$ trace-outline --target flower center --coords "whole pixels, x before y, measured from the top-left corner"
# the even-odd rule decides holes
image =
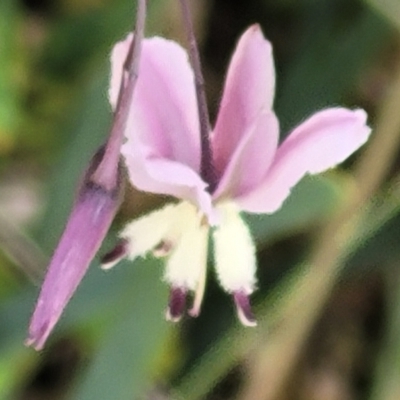
[[[158,257],[166,257],[164,279],[171,287],[169,306],[166,315],[168,320],[179,321],[185,310],[187,292],[194,292],[194,298],[192,308],[188,311],[191,316],[199,315],[205,288],[209,233],[210,227],[204,215],[198,211],[196,207],[187,202],[181,202],[177,204],[171,204],[164,207],[128,224],[120,234],[121,240],[117,247],[103,258],[104,263],[103,268],[108,269],[125,256],[133,260],[139,256],[143,257],[150,253]],[[254,326],[255,322],[250,307],[248,296],[253,292],[255,285],[255,271],[256,265],[254,245],[248,228],[240,216],[239,210],[233,202],[220,202],[215,206],[221,216],[220,224],[211,230],[214,243],[214,255],[216,272],[221,285],[227,292],[233,295],[240,320],[244,325]]]

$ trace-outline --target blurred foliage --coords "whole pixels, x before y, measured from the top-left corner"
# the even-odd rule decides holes
[[[24,76],[25,75],[21,42],[21,28],[22,22],[19,7],[14,1],[6,0],[0,4],[0,60],[7,60],[7,62],[2,61],[0,65],[0,154],[3,155],[12,148],[21,115],[20,103],[21,101],[21,88]]]
[[[152,259],[119,265],[116,269],[106,273],[97,269],[97,259],[64,314],[45,351],[41,355],[22,346],[38,292],[16,269],[1,240],[0,272],[0,399],[168,399],[166,388],[172,388],[176,398],[230,399],[238,396],[240,385],[245,383],[255,347],[261,351],[267,327],[272,329],[271,339],[285,321],[286,304],[295,299],[298,292],[310,282],[307,260],[318,240],[321,227],[330,222],[340,208],[358,189],[349,168],[302,180],[279,213],[269,216],[245,216],[258,243],[260,287],[255,297],[260,328],[251,331],[237,326],[228,297],[217,286],[211,273],[202,316],[195,320],[186,320],[177,326],[168,325],[163,318],[168,290],[161,280],[161,262]],[[108,57],[112,44],[132,28],[136,3],[130,0],[73,0],[43,1],[1,0],[0,8],[0,178],[3,185],[10,178],[22,187],[26,176],[38,184],[33,189],[41,192],[41,205],[32,207],[34,223],[19,227],[49,256],[56,244],[69,213],[77,185],[90,157],[107,136],[112,116],[107,99]],[[199,6],[197,21],[202,33],[201,43],[210,100],[214,115],[227,62],[237,39],[246,26],[257,21],[274,45],[277,70],[276,108],[285,135],[296,124],[318,109],[330,105],[364,106],[369,110],[372,124],[393,81],[393,66],[400,58],[398,29],[400,18],[397,0],[324,0],[320,1],[302,0],[211,0]],[[345,252],[338,257],[338,270],[343,269],[339,286],[358,280],[368,283],[372,273],[378,273],[384,283],[385,306],[388,310],[383,339],[379,335],[374,342],[377,355],[366,374],[364,387],[353,383],[350,374],[346,383],[353,391],[352,399],[381,399],[398,398],[399,388],[391,382],[398,380],[398,335],[399,281],[398,277],[400,206],[396,162],[392,167],[389,180],[369,201],[359,205],[361,213],[359,224],[345,244]],[[148,19],[148,32],[175,32],[181,29],[179,15],[169,1],[151,1]],[[13,222],[15,218],[8,203],[0,197],[0,207],[6,219]],[[329,399],[321,395],[312,398],[299,391],[294,398],[283,395],[278,399]],[[114,229],[103,247],[108,250],[115,238]],[[390,386],[390,393],[383,395],[383,388]],[[143,207],[147,204],[136,204],[128,208]],[[341,393],[335,399],[348,399]],[[324,302],[317,296],[314,303]],[[356,226],[349,217],[349,226]]]

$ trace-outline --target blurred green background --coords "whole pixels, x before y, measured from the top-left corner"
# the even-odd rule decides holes
[[[396,400],[400,398],[400,185],[399,173],[400,113],[400,0],[191,0],[204,69],[211,114],[215,118],[227,63],[239,36],[250,23],[260,23],[267,38],[273,43],[277,74],[276,110],[281,122],[283,136],[296,124],[320,108],[336,105],[366,108],[375,133],[371,141],[339,169],[317,177],[303,179],[278,214],[262,217],[246,216],[257,241],[259,289],[252,298],[260,327],[252,329],[240,327],[230,298],[219,288],[211,271],[201,317],[172,325],[163,320],[169,289],[161,282],[162,263],[153,259],[122,264],[108,273],[100,270],[96,259],[41,354],[23,346],[44,270],[66,222],[79,179],[93,152],[106,138],[112,117],[107,98],[110,50],[133,26],[136,2],[132,0],[0,0],[0,399],[31,400],[54,399],[111,400],[146,399],[331,400]],[[149,0],[147,35],[162,35],[185,43],[177,0]],[[159,200],[130,191],[101,253],[111,248],[122,222],[153,207]]]

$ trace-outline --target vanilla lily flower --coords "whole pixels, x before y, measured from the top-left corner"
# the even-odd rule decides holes
[[[141,191],[174,196],[178,201],[127,224],[120,234],[122,240],[114,251],[107,255],[103,267],[108,269],[125,256],[133,260],[150,252],[166,257],[165,279],[172,288],[167,317],[177,321],[183,315],[187,292],[195,292],[194,304],[189,313],[194,316],[199,313],[205,285],[208,238],[210,230],[214,243],[214,256],[216,273],[222,288],[233,296],[241,323],[252,326],[256,324],[249,302],[249,296],[256,288],[256,260],[254,243],[248,228],[241,217],[241,212],[272,214],[280,208],[294,186],[307,174],[320,173],[341,163],[367,141],[371,130],[366,124],[367,116],[363,109],[351,110],[337,107],[319,111],[301,124],[279,145],[279,124],[273,109],[275,78],[271,44],[265,39],[258,25],[252,25],[241,37],[232,58],[227,75],[218,117],[210,136],[213,158],[211,162],[216,174],[217,184],[212,193],[199,174],[201,164],[199,121],[193,74],[186,52],[177,43],[157,37],[144,40],[138,81],[130,112],[125,143],[122,148],[131,183]],[[113,50],[110,101],[115,107],[117,90],[121,77],[121,66],[133,36],[129,36],[126,40],[117,44]]]

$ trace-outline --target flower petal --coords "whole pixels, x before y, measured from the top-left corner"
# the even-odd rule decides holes
[[[205,191],[207,185],[198,175],[200,164],[200,145],[199,122],[196,101],[193,73],[189,64],[187,54],[177,43],[160,38],[144,39],[137,84],[130,113],[126,135],[127,141],[122,147],[122,153],[125,157],[131,183],[142,191],[169,195],[193,202],[207,214],[211,214],[211,198]]]
[[[366,142],[372,130],[366,125],[367,117],[365,111],[360,109],[353,111],[343,108],[331,108],[317,113],[296,128],[281,145],[276,153],[276,157],[262,184],[255,190],[237,200],[242,210],[254,213],[272,213],[279,209],[290,193],[291,188],[297,184],[304,175],[319,173],[333,167],[342,162]]]
[[[111,73],[109,91],[109,101],[111,105],[113,110],[115,110],[117,103],[120,90],[121,81],[122,77],[123,66],[125,62],[126,58],[133,35],[129,34],[126,39],[115,44],[112,50],[111,57]]]
[[[222,176],[216,191],[212,196],[216,200],[223,198],[232,198],[243,196],[255,188],[261,183],[267,172],[274,158],[278,143],[279,127],[279,123],[274,112],[262,112],[252,126],[244,133],[227,166]]]
[[[138,143],[134,144],[132,141],[123,145],[123,151],[128,169],[130,181],[139,189],[147,192],[170,195],[180,199],[186,200],[197,206],[203,213],[207,215],[210,223],[215,224],[217,217],[212,205],[211,195],[206,190],[207,185],[194,170],[180,163],[162,158],[153,158],[150,153],[151,149],[147,150]]]
[[[179,215],[176,204],[169,204],[162,208],[154,211],[126,224],[126,225],[119,235],[123,239],[129,243],[127,257],[133,261],[138,257],[145,257],[148,252],[152,251],[161,243],[166,240],[176,241],[170,237],[170,232]]]
[[[230,203],[218,205],[221,213],[221,224],[213,230],[214,251],[215,267],[221,286],[229,293],[241,293],[248,295],[254,291],[256,282],[256,253],[254,243],[248,228],[240,216],[236,204]]]
[[[219,113],[213,136],[213,147],[216,171],[221,176],[235,150],[238,146],[243,136],[255,122],[262,111],[271,111],[274,94],[275,77],[271,45],[264,37],[259,25],[253,25],[244,33],[240,39],[230,64],[227,76]]]
[[[202,223],[202,216],[195,207],[187,203],[182,202],[179,206],[180,213],[175,222],[176,228],[180,230],[181,235],[169,257],[166,263],[165,274],[164,278],[171,286],[195,291],[200,283],[207,260],[208,230],[208,226]]]

